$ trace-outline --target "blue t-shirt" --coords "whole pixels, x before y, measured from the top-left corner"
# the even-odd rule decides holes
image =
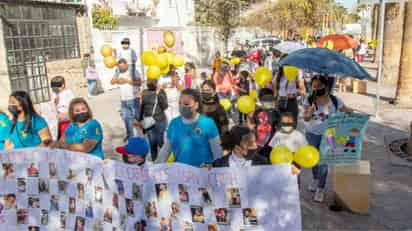
[[[36,147],[40,145],[42,141],[40,135],[39,137],[39,132],[44,129],[48,127],[47,123],[41,116],[37,115],[33,115],[32,117],[31,126],[29,129],[25,129],[25,122],[23,121],[17,121],[16,124],[11,132],[10,136],[8,138],[13,144],[14,149],[25,148]]]
[[[206,116],[200,115],[198,121],[193,124],[184,124],[181,116],[178,117],[172,120],[167,131],[167,138],[171,144],[176,162],[182,163],[198,167],[202,164],[211,164],[213,161],[213,154],[208,140],[218,137],[219,133],[214,121]]]
[[[69,144],[79,144],[83,143],[85,139],[97,140],[97,144],[95,147],[90,153],[91,154],[102,159],[104,158],[102,147],[103,134],[101,126],[99,122],[93,119],[89,121],[85,124],[79,127],[77,124],[73,123],[69,125],[65,131],[65,135],[66,141]]]
[[[10,121],[7,115],[1,112],[0,113],[0,150],[3,150],[4,148],[4,142],[8,139],[10,132]]]

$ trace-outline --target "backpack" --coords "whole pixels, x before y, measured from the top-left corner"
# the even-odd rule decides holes
[[[330,98],[332,102],[335,107],[336,111],[338,111],[338,100],[336,96],[332,95],[330,95]],[[314,95],[312,95],[308,97],[309,106],[310,104],[311,106],[314,102]]]

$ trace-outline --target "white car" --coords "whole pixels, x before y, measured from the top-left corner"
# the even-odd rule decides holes
[[[281,42],[281,40],[279,38],[275,37],[268,37],[266,38],[261,38],[252,40],[248,43],[254,48],[262,48],[273,47]]]

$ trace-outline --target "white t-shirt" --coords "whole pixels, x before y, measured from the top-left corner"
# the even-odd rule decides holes
[[[165,88],[163,88],[166,93],[168,101],[168,107],[165,112],[167,116],[169,122],[174,118],[180,115],[179,108],[179,100],[180,94],[177,88],[171,86],[171,77],[167,75],[164,75],[159,79],[158,84],[162,86],[166,85],[165,86]],[[184,84],[180,81],[179,79],[179,84]]]
[[[288,82],[287,78],[284,76],[282,76],[280,80],[279,91],[279,96],[284,97],[290,95],[297,94],[298,90],[297,86],[299,82],[299,81],[303,80],[303,73],[300,69],[297,77],[296,80],[288,83]],[[287,90],[286,88],[287,86]]]
[[[315,111],[311,120],[306,122],[306,120],[304,123],[306,132],[308,132],[317,135],[323,135],[327,125],[326,121],[327,117],[330,113],[334,113],[340,111],[344,105],[342,100],[335,96],[337,100],[337,109],[335,106],[331,98],[330,98],[328,103],[322,106],[315,106]],[[310,106],[309,101],[307,98],[304,103],[304,107],[306,107]]]
[[[120,85],[121,100],[124,101],[132,100],[136,98],[137,98],[137,94],[139,93],[139,88],[136,86],[135,86],[128,84],[120,84],[119,87]],[[126,71],[122,73],[117,69],[116,71],[115,78],[122,78],[131,80],[132,78],[129,70]],[[136,72],[136,76],[138,80],[140,77],[138,72]]]
[[[229,158],[229,167],[238,167],[242,168],[244,167],[248,167],[252,166],[252,160],[246,160],[245,158],[241,158],[237,156],[235,155],[237,154],[232,153]]]
[[[121,59],[122,58],[126,60],[128,64],[133,64],[137,61],[137,57],[136,52],[132,49],[130,48],[126,49],[120,48],[122,49],[116,50],[116,56],[117,60]]]
[[[74,94],[71,90],[67,89],[64,89],[64,90],[60,92],[56,95],[54,96],[54,100],[56,107],[57,112],[60,113],[68,113],[70,102],[75,98]]]
[[[284,146],[288,147],[291,152],[295,152],[301,147],[308,144],[306,138],[300,131],[296,130],[295,129],[292,133],[288,134],[280,132],[280,131],[276,132],[269,143],[270,148],[271,147]]]

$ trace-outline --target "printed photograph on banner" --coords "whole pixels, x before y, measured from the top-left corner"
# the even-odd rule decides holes
[[[46,226],[48,225],[49,221],[49,211],[45,209],[42,209],[40,215],[40,221],[41,225]]]
[[[76,199],[72,197],[70,197],[69,200],[69,208],[68,210],[70,214],[75,214],[76,212]]]
[[[128,216],[134,217],[134,207],[133,200],[129,198],[127,198],[125,199],[126,207],[126,212]]]
[[[87,180],[87,184],[91,184],[93,177],[94,172],[93,169],[89,168],[87,168],[85,169],[85,173]]]
[[[37,197],[29,197],[28,200],[28,207],[31,208],[40,208],[40,199]]]
[[[167,199],[169,194],[168,193],[168,189],[167,184],[163,183],[159,184],[155,184],[155,187],[157,199],[159,201],[165,200]]]
[[[213,205],[213,201],[211,195],[208,190],[207,188],[199,188],[198,191],[200,192],[203,205],[205,206],[209,206]]]
[[[85,218],[80,216],[76,216],[74,231],[83,231],[87,230],[85,228]]]
[[[103,231],[103,225],[102,221],[101,221],[95,219],[93,223],[93,231]]]
[[[4,197],[4,203],[6,211],[8,209],[15,209],[17,208],[16,203],[16,195],[11,193],[12,194],[6,194]]]
[[[76,174],[74,170],[70,168],[68,169],[67,180],[72,181],[76,179]]]
[[[82,199],[82,201],[85,197],[85,191],[84,184],[80,183],[77,183],[77,197],[78,199]]]
[[[215,224],[209,224],[207,228],[208,231],[218,231],[218,226]]]
[[[178,188],[179,198],[180,202],[186,203],[189,202],[189,194],[187,185],[182,184],[178,184]]]
[[[66,212],[62,211],[60,213],[60,228],[62,229],[66,229],[67,221],[67,216]]]
[[[106,208],[104,214],[104,222],[109,223],[111,224],[112,222],[113,217],[112,210],[111,208]]]
[[[133,200],[137,200],[137,201],[141,200],[142,190],[142,186],[135,183],[132,183],[132,198]]]
[[[28,231],[40,231],[40,227],[38,226],[28,226]]]
[[[14,165],[11,163],[4,163],[2,164],[3,172],[3,179],[10,179],[14,178]]]
[[[3,199],[3,197],[0,197],[0,225],[4,223],[5,222],[4,215],[5,211],[5,207]]]
[[[174,218],[178,218],[177,217],[180,211],[180,207],[178,203],[176,202],[172,202],[171,204],[171,208],[170,217]]]
[[[161,217],[159,223],[160,227],[160,231],[170,231],[172,230],[172,226],[171,219],[165,217]]]
[[[117,188],[117,191],[120,196],[124,196],[125,190],[124,186],[123,181],[119,179],[115,179],[115,183]]]
[[[191,210],[192,220],[193,223],[204,223],[205,221],[204,213],[203,212],[203,208],[200,206],[191,206]]]
[[[228,210],[227,208],[216,208],[215,210],[214,208],[215,217],[216,215],[216,220],[219,225],[228,225],[230,224]]]
[[[119,198],[118,194],[114,193],[113,192],[112,201],[112,205],[117,211],[119,208]]]
[[[123,230],[124,230],[126,226],[127,216],[126,214],[122,213],[119,215],[120,225],[120,227],[119,228]]]
[[[239,188],[229,188],[227,189],[226,190],[226,195],[228,202],[228,206],[231,208],[240,208],[241,206],[241,199],[240,192]]]
[[[18,209],[16,213],[17,218],[17,222],[18,226],[20,224],[24,224],[24,225],[28,224],[28,210],[26,209]]]
[[[94,212],[93,205],[92,201],[89,201],[86,206],[85,211],[85,217],[88,218],[93,218],[94,216]]]
[[[50,162],[49,165],[49,175],[50,179],[56,179],[57,177],[57,170],[56,163],[54,162]]]
[[[49,193],[49,180],[48,180],[44,178],[40,178],[38,184],[38,189],[39,193]]]
[[[134,226],[134,231],[145,231],[146,229],[146,227],[147,225],[145,220],[140,220],[135,222],[133,228]]]
[[[59,196],[57,195],[51,195],[50,202],[50,211],[58,211],[59,209]]]
[[[67,181],[59,180],[58,183],[58,191],[60,195],[66,195],[67,193],[67,187],[68,183]]]
[[[27,169],[27,176],[30,177],[38,177],[39,175],[39,169],[35,163],[30,163],[29,167]]]
[[[183,224],[183,230],[186,231],[193,231],[193,223],[192,223],[188,221],[184,221]]]
[[[21,193],[25,193],[26,191],[26,178],[17,178],[17,192]]]
[[[103,187],[100,186],[96,186],[95,189],[95,201],[99,203],[102,203],[103,201]]]
[[[157,218],[157,209],[155,201],[150,201],[152,202],[146,202],[144,205],[144,209],[145,215],[147,219],[152,219]]]
[[[243,211],[243,219],[244,225],[249,226],[257,226],[258,224],[257,213],[256,209],[252,208],[244,208]]]

